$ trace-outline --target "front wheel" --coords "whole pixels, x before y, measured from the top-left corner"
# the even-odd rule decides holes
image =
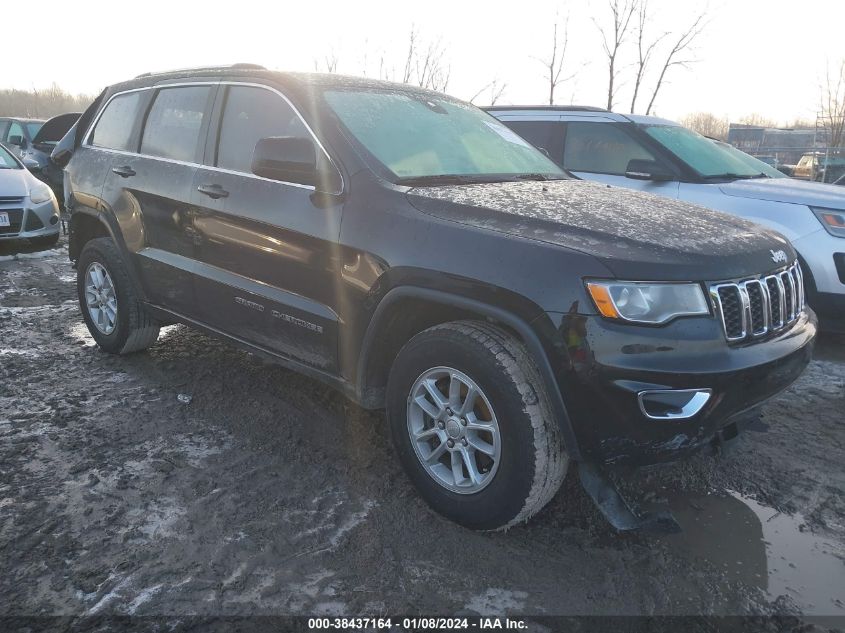
[[[402,348],[393,365],[388,384],[388,416],[395,447],[405,470],[422,495],[437,512],[466,527],[485,530],[504,529],[531,517],[552,499],[565,475],[569,460],[562,447],[558,424],[552,417],[539,372],[522,344],[502,329],[484,323],[467,321],[437,325],[415,336]]]
[[[109,238],[97,238],[86,243],[77,263],[77,291],[82,314],[89,331],[96,342],[104,351],[116,354],[124,354],[145,349],[157,340],[160,324],[148,314],[136,294],[132,281],[114,242]]]

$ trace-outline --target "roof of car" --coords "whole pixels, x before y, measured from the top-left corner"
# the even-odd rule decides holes
[[[571,112],[583,114],[595,113],[605,119],[609,119],[620,122],[632,122],[638,124],[644,124],[678,126],[679,124],[670,120],[647,115],[625,114],[613,112],[602,108],[589,106],[557,106],[509,105],[511,106],[491,106],[483,109],[493,112],[508,112],[521,114],[559,112],[564,113]]]
[[[111,86],[112,90],[151,86],[163,82],[181,79],[189,80],[201,78],[226,77],[250,78],[280,81],[284,83],[292,82],[304,86],[370,89],[387,89],[426,94],[446,99],[447,95],[412,85],[362,77],[349,76],[332,73],[311,73],[269,70],[260,65],[243,63],[224,66],[213,66],[179,69],[154,73],[150,72],[139,75],[132,79]]]
[[[27,117],[4,116],[0,118],[0,120],[8,120],[26,123],[42,123],[46,120],[44,119],[33,118]]]
[[[493,105],[482,108],[488,111],[504,111],[517,109],[522,110],[557,111],[579,111],[602,112],[608,112],[608,110],[602,108],[591,106],[569,105],[565,106],[561,105]]]

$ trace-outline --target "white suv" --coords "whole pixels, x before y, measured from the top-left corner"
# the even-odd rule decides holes
[[[824,328],[830,330],[845,330],[845,190],[841,187],[790,179],[768,165],[729,146],[712,141],[671,121],[649,116],[618,114],[596,108],[551,106],[545,107],[504,106],[487,108],[489,112],[546,153],[563,167],[577,177],[680,199],[746,218],[775,229],[790,239],[800,256],[807,279],[808,301],[818,313]]]

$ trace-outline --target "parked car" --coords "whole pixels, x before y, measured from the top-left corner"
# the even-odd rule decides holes
[[[23,151],[20,156],[26,167],[39,178],[49,185],[60,200],[63,196],[63,170],[51,162],[50,156],[56,144],[67,132],[79,117],[81,113],[66,113],[52,118],[43,123],[35,135]]]
[[[121,355],[153,345],[163,323],[184,322],[335,387],[365,408],[385,408],[397,455],[422,496],[437,511],[469,528],[498,529],[526,520],[552,499],[572,460],[578,463],[585,486],[619,527],[639,524],[606,501],[615,494],[603,468],[673,460],[738,431],[750,410],[794,381],[810,359],[816,328],[815,315],[804,307],[801,269],[786,238],[742,220],[676,201],[570,179],[554,163],[484,111],[442,94],[398,84],[333,75],[291,74],[239,66],[140,76],[107,89],[54,150],[53,160],[66,167],[67,208],[71,210],[69,254],[77,269],[77,288],[83,319],[101,349]]]
[[[17,157],[21,158],[24,152],[30,145],[45,121],[40,119],[13,117],[0,117],[0,143],[4,144],[8,150],[14,153]]]
[[[751,165],[747,159],[671,121],[649,116],[616,114],[596,108],[536,107],[509,106],[489,108],[490,112],[527,140],[545,149],[556,162],[577,177],[692,202],[758,222],[787,236],[798,252],[806,278],[808,300],[821,319],[823,329],[845,330],[845,191],[833,186],[781,178],[758,163]]]
[[[57,201],[50,187],[33,176],[24,166],[21,160],[0,143],[0,243],[16,240],[26,239],[38,246],[46,248],[55,244],[59,237],[59,211]]]
[[[840,178],[845,172],[845,156],[833,155],[822,152],[805,153],[791,172],[792,177],[800,179],[821,182],[834,182]]]

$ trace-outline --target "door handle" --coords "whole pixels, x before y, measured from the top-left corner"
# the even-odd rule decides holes
[[[197,191],[214,199],[225,198],[229,196],[229,192],[225,190],[218,184],[202,184],[197,187]]]
[[[129,166],[120,166],[112,168],[112,172],[124,178],[130,177],[136,175],[136,172]]]

